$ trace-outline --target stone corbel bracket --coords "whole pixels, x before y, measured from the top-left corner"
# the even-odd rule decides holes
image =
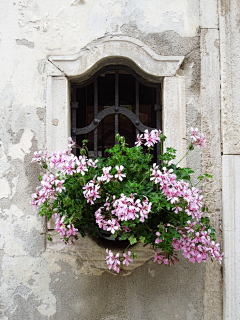
[[[49,76],[65,75],[69,78],[79,77],[83,81],[103,66],[111,64],[123,64],[134,68],[140,75],[144,75],[144,78],[149,78],[149,80],[158,82],[162,77],[171,76],[175,76],[179,68],[183,61],[184,56],[161,56],[155,52],[140,40],[124,36],[114,36],[110,37],[105,37],[92,42],[77,53],[73,55],[59,56],[48,56],[48,66],[47,71]],[[57,68],[53,69],[53,64]]]

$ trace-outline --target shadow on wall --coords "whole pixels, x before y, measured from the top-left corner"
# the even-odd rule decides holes
[[[61,272],[53,275],[50,287],[57,300],[57,313],[50,319],[63,320],[160,320],[168,320],[178,319],[195,320],[203,318],[203,305],[202,300],[204,288],[204,265],[193,264],[180,257],[180,263],[172,267],[160,266],[153,262],[149,262],[135,270],[131,275],[127,276],[115,275],[105,272],[100,276],[95,276],[77,275],[77,271],[75,271],[76,277],[72,275],[72,268],[66,263],[60,262]],[[76,268],[81,261],[76,257]]]

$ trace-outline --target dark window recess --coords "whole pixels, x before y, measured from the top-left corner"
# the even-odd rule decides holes
[[[82,140],[89,139],[88,147],[90,156],[95,157],[99,156],[106,157],[105,149],[113,147],[116,133],[124,136],[129,146],[134,146],[136,139],[136,135],[143,132],[144,130],[161,129],[161,117],[162,119],[160,100],[161,102],[161,90],[160,83],[154,83],[148,82],[142,78],[131,69],[124,66],[109,66],[100,70],[93,77],[83,84],[72,83],[72,138],[78,145],[82,145]],[[157,161],[157,156],[160,152],[158,144],[154,151],[154,161]]]

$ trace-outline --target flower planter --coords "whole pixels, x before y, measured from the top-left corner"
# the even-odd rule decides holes
[[[39,163],[43,169],[48,169],[47,173],[39,177],[41,185],[32,196],[32,205],[40,207],[39,215],[56,218],[55,229],[61,236],[64,244],[72,244],[72,249],[76,254],[79,234],[83,237],[89,233],[88,242],[91,236],[97,239],[98,248],[105,248],[107,255],[106,260],[108,268],[118,273],[120,269],[126,266],[131,269],[131,265],[136,265],[133,261],[141,261],[140,257],[144,251],[144,260],[146,261],[145,249],[149,252],[154,251],[154,261],[170,266],[178,261],[176,252],[182,250],[185,258],[194,263],[205,262],[210,259],[222,260],[219,245],[215,243],[215,231],[211,226],[208,218],[204,216],[205,207],[202,198],[201,191],[191,184],[190,178],[193,171],[188,168],[181,168],[171,162],[175,157],[175,149],[169,148],[159,156],[159,164],[151,164],[152,156],[150,152],[156,143],[160,143],[163,151],[163,143],[166,138],[160,131],[155,130],[151,132],[145,131],[143,135],[138,135],[138,140],[135,147],[128,148],[123,137],[117,135],[118,144],[108,150],[110,157],[106,159],[87,159],[87,147],[80,148],[81,155],[77,157],[71,154],[72,147],[76,147],[72,139],[68,150],[51,154],[36,152],[32,161]],[[193,131],[187,154],[197,146],[205,147],[205,137],[201,134],[197,135],[197,128]],[[83,260],[98,262],[102,267],[102,252],[94,252],[88,247],[83,255],[81,248],[81,256]],[[113,254],[112,248],[117,248],[123,253]],[[207,174],[198,177],[200,182],[203,178],[212,178]],[[55,167],[59,172],[55,175],[49,170]],[[54,237],[49,233],[48,239],[54,242]],[[140,245],[141,249],[135,250]]]

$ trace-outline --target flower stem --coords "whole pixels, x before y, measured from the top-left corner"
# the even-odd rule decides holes
[[[188,150],[184,156],[178,161],[176,165],[179,163],[186,157],[190,150]]]
[[[138,184],[141,185],[144,180],[145,180],[149,173],[148,171],[145,176],[141,182]]]
[[[124,254],[126,252],[131,244],[129,243],[125,250],[124,249]]]

